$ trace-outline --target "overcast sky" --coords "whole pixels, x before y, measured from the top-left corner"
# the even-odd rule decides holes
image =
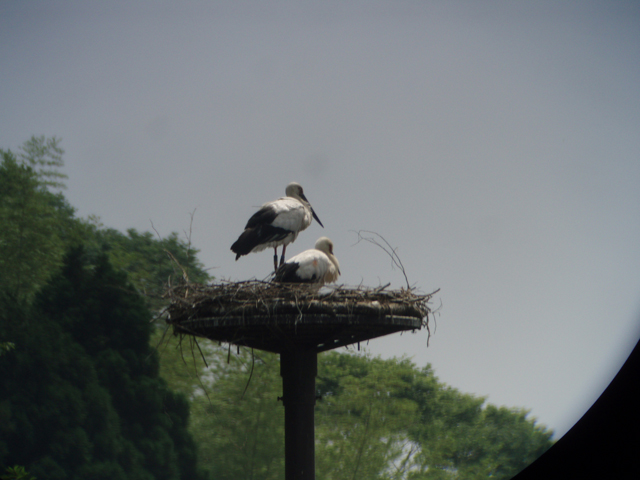
[[[170,5],[155,2],[5,1],[0,2],[0,148],[15,150],[32,135],[59,136],[65,150],[66,196],[81,217],[97,214],[105,225],[119,229],[158,230],[162,235],[189,230],[190,213],[195,210],[192,239],[205,266],[219,279],[264,279],[273,267],[271,251],[235,259],[229,248],[259,205],[282,196],[287,182],[299,181],[325,227],[313,223],[288,249],[288,257],[312,247],[321,234],[332,238],[345,285],[404,286],[404,278],[381,249],[357,240],[356,230],[377,231],[397,250],[411,283],[424,293],[440,288],[433,307],[441,306],[435,334],[426,349],[426,332],[391,336],[369,342],[369,351],[386,357],[408,355],[420,366],[430,363],[441,380],[463,392],[486,396],[489,403],[531,409],[531,415],[561,436],[578,420],[616,374],[640,335],[640,3],[619,1],[533,2],[471,1],[182,2]]]

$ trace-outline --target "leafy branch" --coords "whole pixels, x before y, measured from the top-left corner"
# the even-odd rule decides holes
[[[25,467],[21,466],[16,466],[12,467],[7,467],[4,474],[0,475],[0,480],[36,480],[36,477],[31,476],[29,472],[26,471]]]

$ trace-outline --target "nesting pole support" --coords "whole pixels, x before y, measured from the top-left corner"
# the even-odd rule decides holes
[[[426,304],[433,294],[417,296],[408,291],[384,292],[380,288],[372,291],[337,289],[323,295],[295,286],[250,282],[199,288],[191,285],[176,291],[176,299],[169,308],[170,322],[174,328],[174,333],[191,335],[280,354],[285,414],[285,480],[315,480],[314,410],[316,398],[317,355],[321,352],[398,332],[420,330],[430,310]]]
[[[283,402],[285,410],[285,480],[315,480],[314,408],[316,399],[315,379],[317,375],[317,352],[312,350],[304,350],[296,349],[281,352],[281,375],[283,379]]]

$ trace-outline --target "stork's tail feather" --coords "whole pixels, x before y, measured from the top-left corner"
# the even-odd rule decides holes
[[[288,235],[293,232],[282,228],[269,225],[260,225],[254,228],[246,228],[235,243],[231,246],[231,250],[237,254],[236,260],[241,256],[249,254],[258,246],[265,245],[261,250],[266,247],[266,244],[284,239]]]
[[[246,255],[257,245],[254,230],[255,229],[246,229],[240,236],[237,241],[232,244],[231,249],[236,254],[236,260],[238,260],[241,256]]]

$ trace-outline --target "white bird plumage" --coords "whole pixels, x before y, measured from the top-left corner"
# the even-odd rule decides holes
[[[274,271],[278,268],[277,246],[283,245],[280,265],[284,265],[286,246],[296,240],[299,233],[307,228],[311,224],[313,217],[323,227],[321,222],[305,196],[302,188],[298,183],[292,182],[286,188],[286,196],[264,204],[248,221],[243,232],[235,243],[231,246],[231,250],[236,254],[236,261],[242,256],[254,252],[259,252],[268,248],[274,248]]]
[[[341,273],[339,263],[333,252],[333,243],[328,237],[321,237],[316,241],[315,248],[304,251],[288,260],[285,264],[280,266],[276,272],[274,279],[275,281],[287,283],[310,283],[322,285],[336,281]]]

